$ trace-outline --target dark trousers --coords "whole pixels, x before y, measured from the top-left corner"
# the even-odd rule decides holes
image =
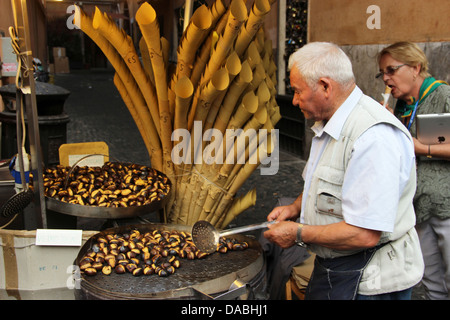
[[[316,256],[313,272],[305,294],[305,300],[356,300],[358,287],[365,268],[378,248],[374,248],[368,249],[352,255],[330,259],[321,258]]]

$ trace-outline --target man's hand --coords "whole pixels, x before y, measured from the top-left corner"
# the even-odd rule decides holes
[[[264,232],[264,237],[270,241],[276,244],[282,248],[288,248],[294,245],[296,240],[297,231],[299,224],[295,222],[289,221],[282,221],[268,226],[269,230]]]
[[[293,205],[291,203],[291,205],[275,207],[269,215],[268,214],[267,220],[269,221],[273,221],[275,220],[279,221],[294,220],[298,218],[299,216],[299,212],[297,208]]]

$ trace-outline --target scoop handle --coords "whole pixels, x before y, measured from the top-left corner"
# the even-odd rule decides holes
[[[249,231],[265,228],[268,226],[277,222],[275,219],[274,221],[270,221],[262,223],[253,224],[245,226],[233,228],[226,230],[220,232],[219,235],[221,237],[244,232]]]

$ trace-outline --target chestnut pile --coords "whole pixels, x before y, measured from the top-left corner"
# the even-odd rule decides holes
[[[186,259],[190,260],[206,258],[207,254],[197,249],[193,241],[190,233],[185,232],[161,230],[154,230],[150,232],[142,233],[138,230],[134,230],[129,233],[123,233],[111,234],[97,237],[90,249],[81,259],[79,263],[80,270],[87,275],[92,276],[101,273],[105,275],[109,275],[113,272],[119,274],[130,273],[134,276],[149,275],[156,274],[161,277],[166,277],[174,273],[181,265],[180,259]],[[221,237],[216,250],[221,253],[225,253],[231,250],[244,250],[249,247],[247,242],[238,242],[234,239]]]
[[[107,162],[101,167],[74,167],[70,173],[71,167],[59,165],[53,168],[45,168],[43,176],[44,194],[48,197],[65,202],[73,204],[104,207],[125,207],[147,205],[154,201],[161,200],[168,195],[170,188],[170,184],[169,179],[150,167],[133,164],[128,164],[112,162]],[[31,185],[33,180],[31,176]]]

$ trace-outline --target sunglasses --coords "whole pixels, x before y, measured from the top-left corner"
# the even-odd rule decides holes
[[[408,65],[406,64],[401,64],[403,65],[393,66],[389,66],[386,68],[386,72],[382,71],[379,72],[376,76],[376,78],[379,78],[386,74],[386,75],[391,76],[393,76],[397,70],[403,66]]]

